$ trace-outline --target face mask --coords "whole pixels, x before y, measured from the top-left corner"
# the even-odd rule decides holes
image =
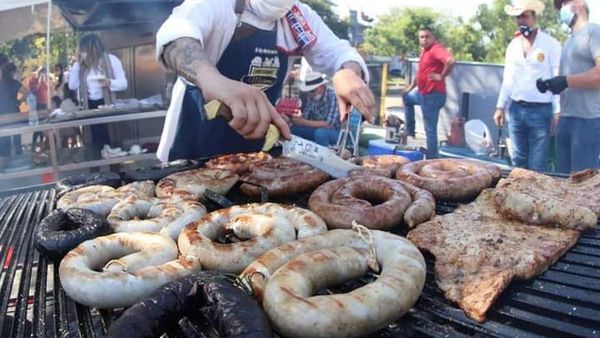
[[[250,8],[251,12],[261,19],[268,21],[275,21],[284,17],[294,4],[296,0],[250,0]]]
[[[527,37],[531,35],[533,31],[533,29],[527,25],[521,25],[520,27],[519,25],[519,30],[524,37]]]
[[[319,101],[320,101],[323,96],[323,93],[318,93],[320,94],[315,94],[313,97],[314,100]]]
[[[568,5],[561,7],[560,14],[560,20],[561,24],[570,27],[574,24],[576,15],[571,9],[572,8]]]

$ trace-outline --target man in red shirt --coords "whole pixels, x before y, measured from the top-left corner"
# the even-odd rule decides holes
[[[445,105],[446,99],[446,91],[445,78],[449,75],[453,68],[454,64],[454,60],[452,55],[442,44],[438,42],[431,28],[427,27],[422,27],[418,32],[419,44],[421,48],[419,67],[417,75],[406,89],[403,98],[405,109],[405,116],[408,134],[414,137],[415,133],[415,120],[414,105],[420,105],[423,115],[427,144],[427,158],[438,158],[438,153],[437,126],[440,109]]]

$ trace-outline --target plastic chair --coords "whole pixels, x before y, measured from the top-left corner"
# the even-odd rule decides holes
[[[343,124],[339,134],[338,139],[336,146],[337,152],[340,157],[344,149],[349,149],[353,157],[357,157],[359,154],[359,141],[361,129],[362,118],[362,114],[356,109],[352,109],[349,114],[347,119],[345,123]]]

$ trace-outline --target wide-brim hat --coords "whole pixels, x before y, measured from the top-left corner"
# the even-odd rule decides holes
[[[325,75],[319,72],[311,72],[306,75],[304,81],[301,82],[299,86],[300,91],[305,92],[309,92],[317,88],[322,85],[329,83]]]
[[[540,15],[543,11],[545,7],[544,3],[539,0],[514,0],[512,5],[506,5],[504,8],[505,13],[510,16],[517,16],[521,15],[524,11],[533,11],[536,15]]]

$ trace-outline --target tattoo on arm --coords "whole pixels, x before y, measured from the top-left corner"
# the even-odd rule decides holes
[[[183,77],[190,82],[195,83],[197,78],[197,72],[194,66],[195,61],[209,60],[201,44],[198,40],[191,38],[179,38],[166,46],[162,56],[165,63],[169,68],[175,71],[178,75]]]

